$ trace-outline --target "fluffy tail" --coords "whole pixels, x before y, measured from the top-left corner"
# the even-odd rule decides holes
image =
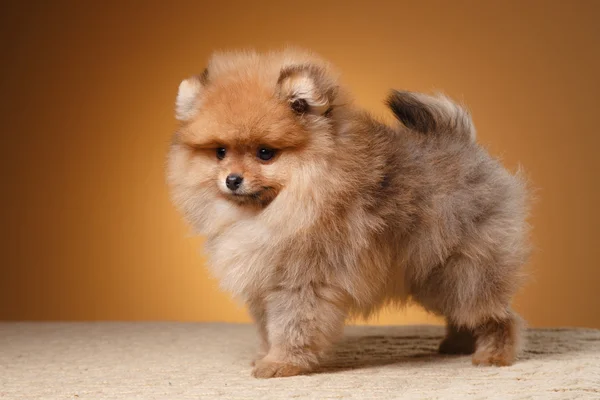
[[[438,135],[445,135],[449,134],[464,138],[466,140],[474,141],[476,136],[476,131],[469,112],[442,94],[432,96],[420,93],[394,90],[387,99],[387,104],[400,122],[408,128],[425,134]]]

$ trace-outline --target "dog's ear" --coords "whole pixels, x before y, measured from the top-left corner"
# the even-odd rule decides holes
[[[292,110],[299,115],[307,114],[327,116],[331,112],[338,89],[336,84],[327,75],[325,70],[318,66],[309,64],[295,65],[285,67],[281,70],[277,85],[280,98],[288,102]]]
[[[186,79],[180,83],[177,96],[175,109],[176,113],[176,119],[183,122],[187,121],[194,117],[199,109],[201,96],[208,79],[208,71],[206,68],[202,74],[193,76]]]

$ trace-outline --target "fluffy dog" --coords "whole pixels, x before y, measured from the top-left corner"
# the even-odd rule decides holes
[[[344,321],[350,317],[367,317],[386,305],[402,305],[411,300],[447,320],[447,335],[438,349],[443,353],[472,353],[474,365],[511,365],[517,356],[520,334],[520,320],[509,305],[523,278],[522,268],[529,254],[527,227],[528,194],[524,178],[508,172],[476,142],[474,126],[468,112],[444,96],[394,91],[386,101],[400,123],[392,128],[353,106],[331,65],[310,52],[288,49],[273,53],[235,52],[214,54],[203,74],[182,81],[176,100],[176,115],[181,124],[173,137],[168,157],[167,178],[173,202],[199,234],[203,235],[211,269],[224,288],[246,303],[262,338],[261,350],[254,364],[253,376],[266,378],[296,375],[313,370],[343,331]]]

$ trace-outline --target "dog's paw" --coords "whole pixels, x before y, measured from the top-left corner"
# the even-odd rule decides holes
[[[476,351],[473,356],[472,361],[474,365],[489,366],[509,366],[514,363],[518,354],[519,322],[514,316],[504,321],[497,321],[493,320],[482,326],[478,335],[476,347]]]
[[[305,372],[301,367],[295,365],[263,360],[265,359],[255,360],[253,372],[252,370],[252,375],[256,378],[263,378],[286,377],[294,376],[299,375]]]

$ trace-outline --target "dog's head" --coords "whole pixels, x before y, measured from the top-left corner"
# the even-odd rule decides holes
[[[226,53],[214,55],[203,73],[180,82],[176,103],[176,116],[181,125],[174,138],[169,160],[169,181],[179,203],[198,204],[209,201],[213,197],[223,199],[239,207],[260,209],[269,205],[290,183],[294,176],[299,179],[316,163],[323,162],[332,151],[336,120],[340,105],[346,102],[329,65],[308,53],[289,50],[278,53],[260,54],[250,52]]]

